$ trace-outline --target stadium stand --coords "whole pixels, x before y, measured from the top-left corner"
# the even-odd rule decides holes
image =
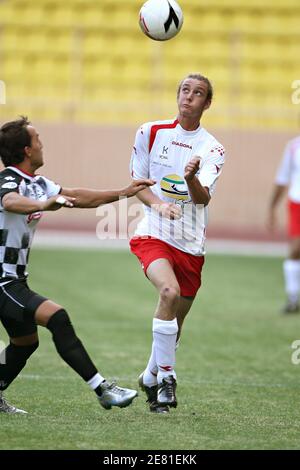
[[[142,0],[27,0],[1,0],[0,5],[0,79],[6,83],[7,95],[5,115],[10,114],[22,104],[25,113],[31,111],[35,120],[110,123],[134,123],[169,115],[174,109],[174,90],[180,77],[191,71],[199,71],[211,78],[215,86],[218,104],[208,113],[209,125],[227,127],[258,127],[296,129],[298,107],[291,105],[292,82],[300,77],[299,55],[300,51],[300,0],[213,0],[206,2],[195,0],[180,0],[185,18],[183,29],[177,37],[165,43],[152,42],[139,31],[138,14]],[[4,115],[4,108],[0,107],[0,117]]]

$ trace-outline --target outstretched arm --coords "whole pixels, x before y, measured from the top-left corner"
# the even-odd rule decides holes
[[[146,188],[156,183],[150,179],[139,179],[131,182],[129,186],[119,190],[96,190],[84,188],[62,188],[61,195],[75,198],[74,205],[75,207],[84,208],[95,208],[103,204],[110,203],[116,201],[121,198],[126,197],[131,197],[135,195]]]
[[[74,207],[74,198],[68,197],[63,198],[59,195],[51,197],[45,201],[40,201],[29,198],[21,195],[15,192],[9,192],[2,197],[2,204],[5,211],[21,214],[29,214],[37,212],[46,211],[54,211],[59,209],[64,206],[65,207]]]

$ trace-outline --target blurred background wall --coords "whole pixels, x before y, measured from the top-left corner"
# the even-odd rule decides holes
[[[211,78],[216,91],[212,108],[203,115],[202,124],[223,143],[227,151],[227,162],[211,205],[209,233],[215,236],[253,238],[266,238],[270,236],[265,228],[266,213],[275,173],[287,140],[299,133],[300,113],[299,95],[300,79],[300,0],[213,0],[206,2],[199,0],[180,0],[185,18],[182,30],[177,37],[165,43],[154,42],[141,33],[138,23],[138,12],[143,2],[138,0],[0,0],[0,79],[6,86],[6,104],[0,104],[0,121],[10,120],[21,114],[28,115],[39,130],[45,149],[46,164],[42,172],[65,186],[120,187],[129,182],[128,164],[136,129],[144,121],[171,118],[176,115],[176,92],[179,81],[188,73],[197,71]],[[94,230],[97,218],[94,210],[47,215],[44,227]],[[282,208],[279,238],[284,232],[285,215],[283,203]]]

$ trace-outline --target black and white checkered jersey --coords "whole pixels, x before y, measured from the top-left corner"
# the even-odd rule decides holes
[[[16,192],[23,196],[36,200],[44,201],[51,197],[56,195],[61,191],[61,187],[50,180],[40,175],[32,176],[26,174],[14,167],[6,167],[0,174],[0,285],[13,279],[19,278],[23,278],[27,276],[26,268],[28,261],[31,244],[36,226],[42,215],[42,211],[30,214],[21,214],[5,211],[2,205],[2,199],[4,195],[10,192]]]

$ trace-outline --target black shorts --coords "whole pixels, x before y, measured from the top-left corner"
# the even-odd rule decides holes
[[[25,279],[23,280],[16,280],[4,285],[0,285],[0,319],[10,338],[14,338],[29,335],[35,333],[37,330],[37,326],[35,320],[34,315],[39,305],[48,299],[41,296],[30,290]]]

